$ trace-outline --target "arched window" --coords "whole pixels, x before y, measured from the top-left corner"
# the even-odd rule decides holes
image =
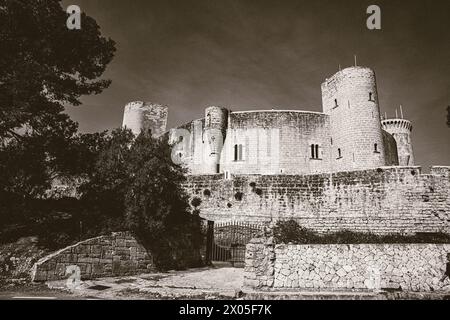
[[[334,100],[335,104],[334,108],[337,108],[338,106],[338,100],[336,99]]]
[[[338,159],[342,158],[342,151],[339,147],[338,152]]]
[[[371,91],[369,94],[369,101],[373,101],[372,102],[374,101],[373,97],[373,93]]]
[[[315,151],[316,159],[319,159],[320,158],[319,149],[319,145],[316,145],[315,147]]]
[[[311,146],[311,158],[314,159],[315,157],[315,146],[313,143]]]
[[[374,145],[374,152],[376,153],[380,152],[378,150],[378,145],[376,142]]]
[[[234,161],[238,161],[239,153],[239,147],[240,146],[236,145],[234,147]]]

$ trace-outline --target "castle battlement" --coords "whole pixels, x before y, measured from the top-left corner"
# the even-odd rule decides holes
[[[184,187],[191,198],[200,198],[202,203],[199,209],[203,218],[217,222],[238,221],[272,223],[279,220],[295,219],[303,226],[319,232],[327,232],[347,230],[382,234],[432,232],[449,232],[450,192],[450,167],[434,166],[427,175],[415,164],[411,137],[412,123],[406,119],[381,119],[376,77],[373,69],[362,67],[351,67],[338,72],[321,84],[323,112],[296,110],[268,110],[234,111],[227,108],[214,106],[206,108],[204,118],[188,122],[168,132],[174,155],[190,171]],[[155,129],[161,133],[167,116],[164,110],[151,104],[136,104],[126,107],[124,126],[136,129]]]
[[[405,119],[392,119],[381,121],[377,86],[375,72],[368,67],[350,67],[341,70],[321,84],[323,112],[299,110],[267,110],[233,111],[228,108],[217,106],[206,107],[204,118],[188,122],[180,127],[171,129],[168,133],[178,160],[186,166],[190,173],[199,175],[220,174],[230,175],[237,174],[303,175],[333,172],[363,170],[385,166],[400,165],[415,165],[410,134],[413,125]],[[167,121],[167,107],[150,103],[135,102],[125,107],[124,126],[130,128],[136,135],[142,130],[152,129],[157,136],[164,132]]]

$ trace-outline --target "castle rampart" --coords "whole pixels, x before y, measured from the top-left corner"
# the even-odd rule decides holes
[[[228,180],[222,175],[190,176],[185,188],[191,196],[203,199],[200,209],[202,217],[216,221],[250,221],[271,223],[281,219],[295,219],[303,226],[321,232],[347,230],[385,234],[393,233],[450,232],[450,167],[432,167],[430,174],[421,174],[421,167],[381,167],[376,169],[313,175],[237,175]]]

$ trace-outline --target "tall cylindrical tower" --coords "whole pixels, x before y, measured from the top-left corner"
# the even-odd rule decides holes
[[[168,107],[148,102],[137,101],[127,104],[125,107],[123,123],[123,127],[131,130],[135,135],[139,135],[142,131],[151,130],[154,137],[158,137],[164,134],[166,131],[168,115]]]
[[[332,164],[334,171],[340,171],[366,169],[374,168],[385,165],[385,157],[376,79],[374,71],[365,67],[351,67],[340,71],[324,82],[322,86],[323,110],[330,117],[332,152]]]
[[[383,129],[392,135],[396,141],[399,161],[399,166],[414,166],[415,162],[412,144],[411,140],[412,126],[411,122],[405,119],[386,119],[382,121]]]
[[[207,108],[205,111],[205,117],[204,142],[206,147],[204,149],[204,173],[209,174],[216,174],[221,172],[220,163],[222,150],[224,144],[227,127],[228,117],[228,110],[221,107],[212,106]]]

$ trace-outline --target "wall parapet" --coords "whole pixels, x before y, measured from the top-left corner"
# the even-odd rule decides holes
[[[131,234],[120,232],[106,236],[102,236],[84,241],[78,243],[56,252],[38,261],[34,266],[32,270],[32,281],[39,282],[61,280],[67,279],[73,272],[79,271],[80,279],[85,280],[104,277],[110,277],[128,275],[134,275],[154,271],[153,259]]]
[[[246,264],[244,272],[244,286],[251,289],[266,290],[358,290],[364,291],[397,290],[411,292],[450,291],[449,267],[450,263],[450,244],[370,244],[348,245],[270,245],[261,239],[247,245]]]
[[[356,232],[369,232],[382,235],[395,233],[402,234],[450,232],[450,167],[433,167],[430,174],[423,174],[420,166],[408,167],[380,167],[375,169],[310,175],[232,175],[230,179],[225,179],[223,175],[205,176],[189,176],[185,184],[185,189],[191,197],[198,197],[202,199],[202,204],[199,209],[203,218],[218,222],[237,221],[260,222],[270,223],[279,220],[294,219],[302,226],[320,233],[348,230]]]

